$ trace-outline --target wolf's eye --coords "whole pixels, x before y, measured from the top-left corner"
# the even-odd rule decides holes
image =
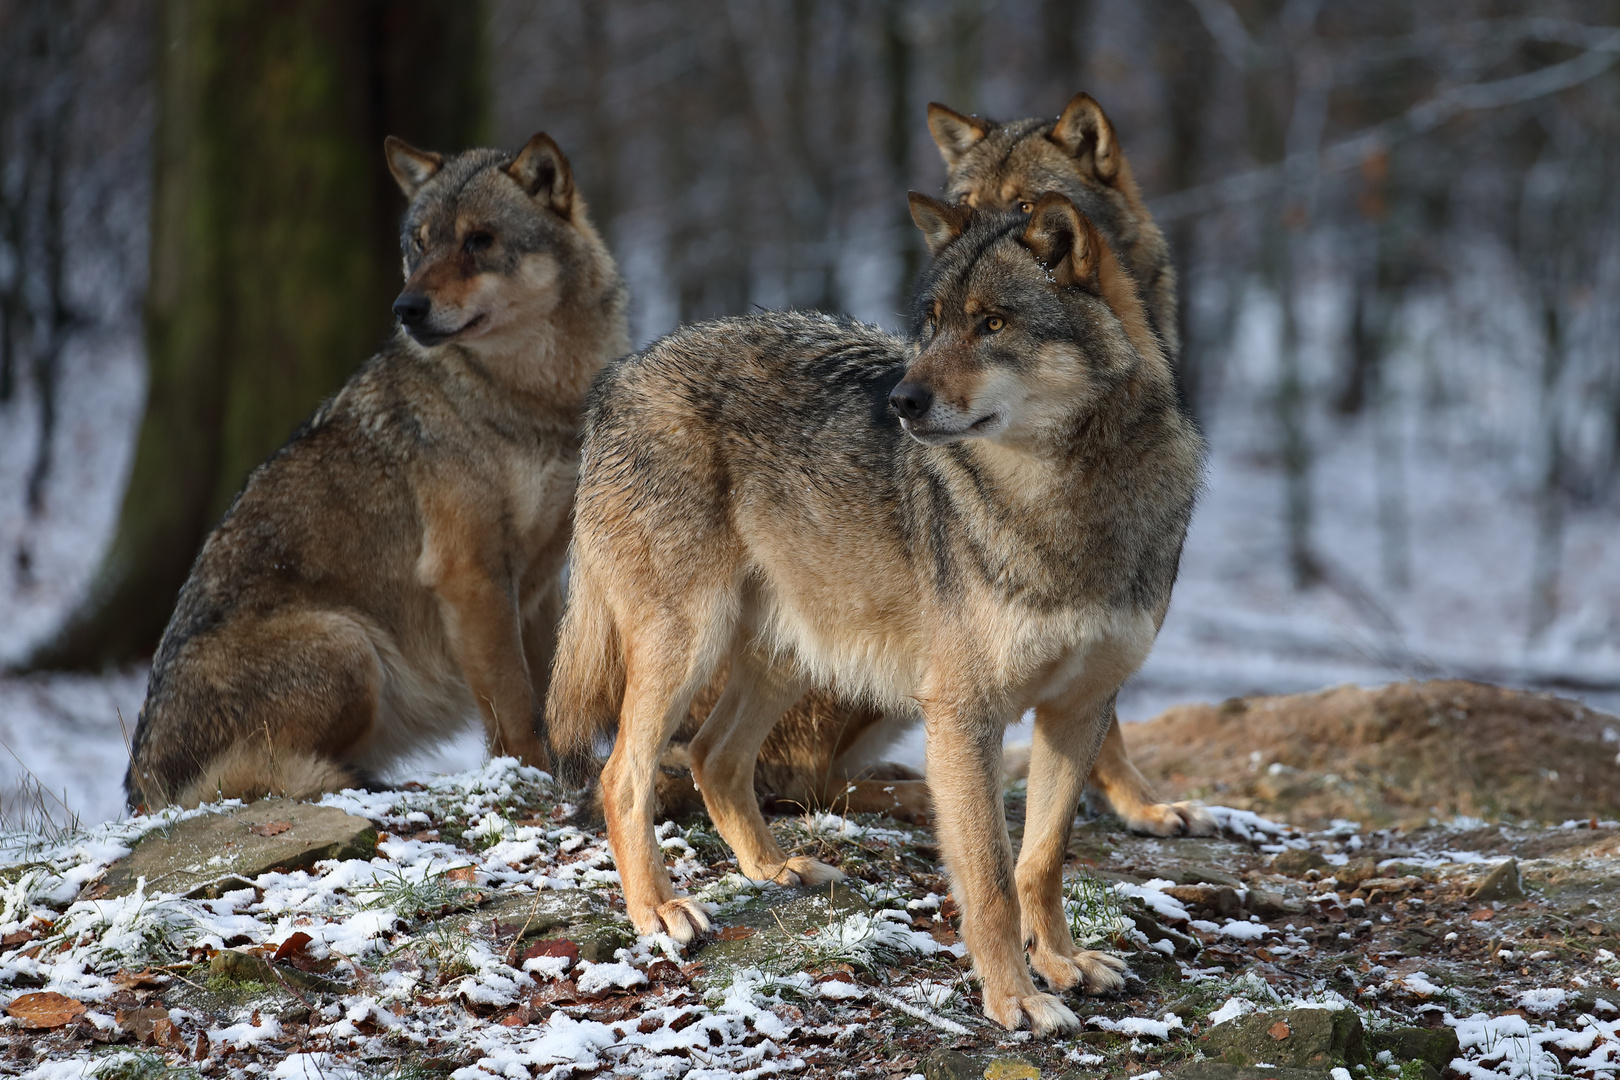
[[[1032,212],[1033,207],[1033,203],[1028,200],[1020,200],[1017,204],[1017,208],[1021,213],[1028,214]]]
[[[1000,331],[1005,325],[1004,320],[998,316],[990,316],[984,320],[983,326],[986,333],[995,333]]]
[[[494,238],[490,233],[483,231],[476,231],[469,234],[464,241],[464,250],[469,254],[477,254],[490,248],[494,242]]]
[[[420,253],[424,250],[425,244],[422,233],[418,232],[411,236],[411,244],[414,251]]]

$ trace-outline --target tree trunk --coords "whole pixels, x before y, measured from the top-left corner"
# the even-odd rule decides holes
[[[116,535],[89,597],[56,638],[31,658],[28,667],[95,668],[152,652],[199,546],[253,468],[278,446],[321,399],[333,392],[389,331],[391,299],[399,284],[397,222],[402,203],[387,174],[380,143],[389,132],[437,149],[459,150],[484,133],[482,8],[408,0],[349,3],[165,0],[159,11],[158,100],[150,280],[145,317],[150,390]]]

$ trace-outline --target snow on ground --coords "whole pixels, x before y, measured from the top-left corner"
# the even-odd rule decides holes
[[[409,1059],[434,1059],[457,1080],[602,1072],[617,1076],[824,1075],[848,1061],[868,1070],[899,1048],[911,1064],[942,1045],[1066,1057],[1084,1066],[1178,1060],[1209,1048],[1198,1036],[1257,1011],[1304,1008],[1352,1011],[1371,1033],[1433,1017],[1460,1038],[1451,1072],[1478,1080],[1560,1075],[1612,1080],[1620,1070],[1620,963],[1609,950],[1538,937],[1552,899],[1483,907],[1466,899],[1489,855],[1441,850],[1464,834],[1444,826],[1415,834],[1302,833],[1250,815],[1249,832],[1275,840],[1254,851],[1245,839],[1163,841],[1090,831],[1124,872],[1151,863],[1207,873],[1243,872],[1242,904],[1271,906],[1270,921],[1200,918],[1187,890],[1164,878],[1113,881],[1078,871],[1070,881],[1071,921],[1111,926],[1096,946],[1127,955],[1137,978],[1122,995],[1085,1001],[1085,1027],[1119,1037],[1099,1042],[1001,1032],[982,1018],[925,851],[938,852],[929,833],[825,815],[777,824],[787,843],[830,844],[866,909],[819,907],[809,930],[754,930],[736,920],[818,898],[743,879],[709,851],[714,837],[667,822],[658,828],[677,888],[698,897],[737,942],[759,934],[769,947],[730,955],[717,945],[691,957],[663,935],[636,937],[611,905],[618,878],[604,837],[571,823],[573,810],[539,771],[502,759],[407,790],[332,794],[324,803],[379,823],[377,854],[223,883],[216,899],[188,898],[144,886],[116,900],[83,888],[148,830],[231,808],[232,803],[47,837],[0,834],[0,869],[24,863],[23,872],[0,875],[0,1003],[49,992],[83,1003],[88,1024],[109,1033],[139,1001],[161,1002],[179,1037],[163,1044],[210,1076],[348,1076]],[[85,1026],[16,1036],[16,1020],[0,1021],[7,1061],[33,1066],[28,1075],[73,1077],[139,1048],[101,1047]],[[1344,855],[1375,848],[1425,869],[1397,898],[1323,876],[1289,877],[1266,854]],[[209,975],[209,959],[230,948],[277,959],[338,982],[281,994],[271,985],[240,995]],[[545,905],[589,913],[568,921],[567,940],[529,945],[515,913]],[[1397,936],[1436,922],[1460,928],[1420,958],[1394,946]],[[611,958],[581,959],[577,945],[605,932],[616,942]],[[1525,935],[1556,948],[1521,961],[1501,948]],[[1173,931],[1193,938],[1155,953],[1148,936]],[[1397,1080],[1400,1062],[1387,1055],[1366,1075]],[[1601,876],[1595,860],[1579,857],[1559,867]]]

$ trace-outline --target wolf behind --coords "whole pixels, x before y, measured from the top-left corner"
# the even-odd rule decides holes
[[[550,762],[539,725],[552,656],[577,466],[580,411],[588,383],[607,360],[628,350],[625,287],[574,186],[568,162],[549,137],[539,133],[516,156],[484,149],[446,157],[387,140],[388,165],[410,202],[400,231],[407,282],[394,306],[400,329],[277,453],[256,469],[199,554],[160,644],[135,734],[126,787],[131,806],[192,805],[219,797],[304,796],[362,783],[400,757],[455,733],[474,712],[481,716],[491,750],[542,765]]]
[[[928,733],[928,775],[938,831],[989,1017],[1045,1035],[1080,1023],[1055,995],[1036,993],[1029,966],[1054,990],[1119,988],[1118,959],[1075,948],[1062,907],[1062,870],[1072,814],[1112,719],[1116,690],[1144,659],[1165,613],[1201,471],[1202,439],[1178,405],[1172,374],[1132,281],[1096,230],[1062,194],[1045,194],[1026,215],[969,211],[913,195],[913,214],[936,257],[920,283],[911,341],[829,317],[775,312],[685,328],[610,366],[594,388],[586,419],[568,602],[546,711],[553,748],[575,759],[617,721],[617,741],[601,777],[602,803],[629,916],[639,931],[690,940],[710,926],[701,905],[675,893],[652,829],[662,751],[720,665],[730,664],[725,689],[688,749],[709,814],[749,878],[816,885],[842,876],[819,860],[783,853],[766,826],[752,788],[756,757],[776,720],[814,684],[893,714],[920,712]],[[1015,869],[1002,806],[1001,745],[1006,726],[1033,706],[1036,718],[1024,843]]]

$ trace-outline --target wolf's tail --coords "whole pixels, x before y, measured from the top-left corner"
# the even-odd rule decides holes
[[[597,739],[616,725],[625,692],[625,666],[621,639],[605,598],[587,573],[572,573],[569,600],[560,628],[546,708],[547,726],[558,778],[579,787],[595,776],[599,764],[593,751]]]

